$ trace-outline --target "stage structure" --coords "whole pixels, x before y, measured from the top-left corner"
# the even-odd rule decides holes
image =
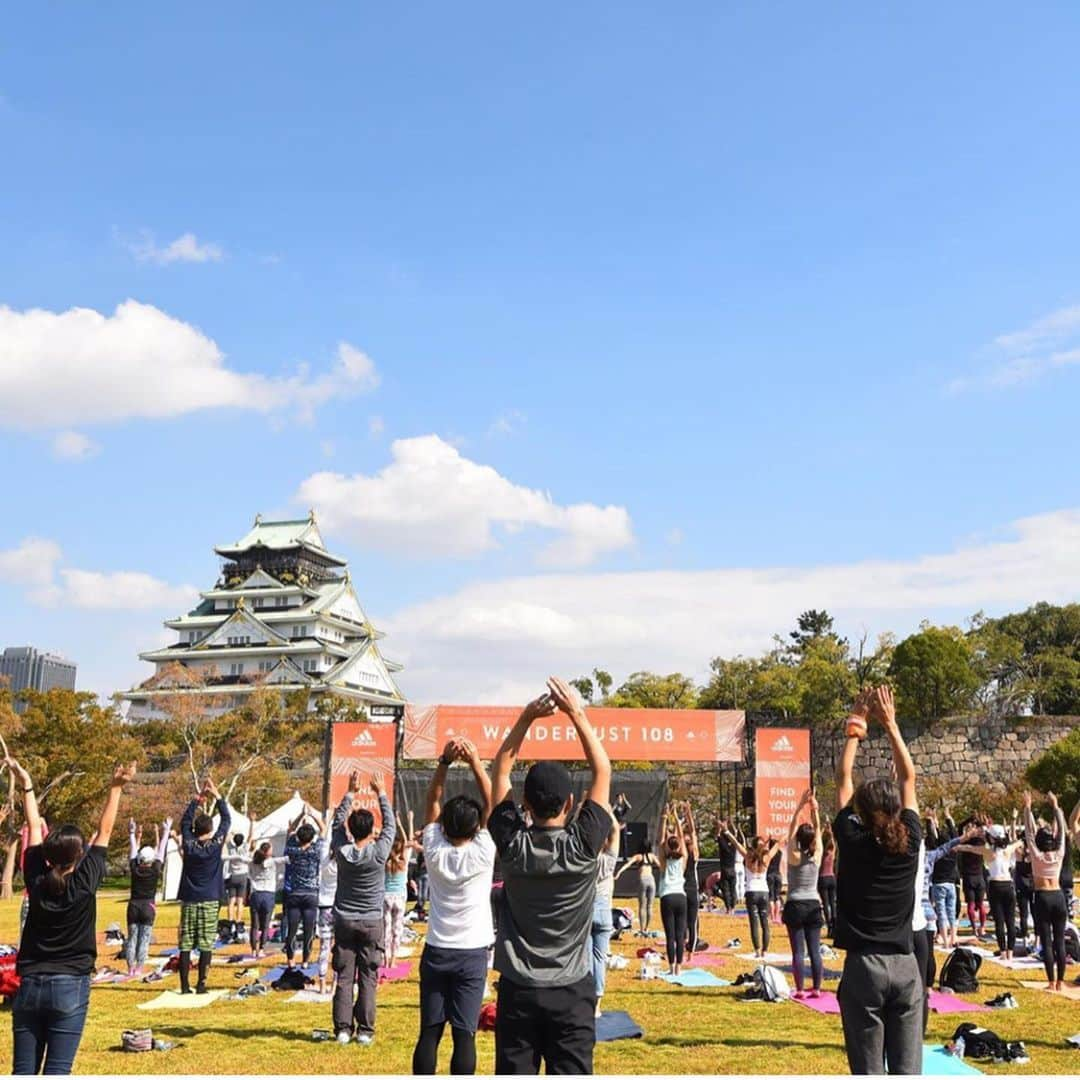
[[[378,642],[384,637],[369,621],[354,590],[345,560],[327,550],[312,510],[307,519],[264,521],[257,515],[251,529],[239,541],[214,548],[223,561],[221,576],[214,587],[200,594],[200,603],[190,612],[164,623],[177,637],[171,644],[139,655],[156,666],[154,675],[122,696],[130,703],[128,718],[133,721],[159,716],[162,699],[190,696],[203,699],[212,713],[242,706],[249,695],[264,686],[286,692],[309,690],[312,701],[326,693],[361,702],[373,719],[399,716],[405,701],[393,677],[402,667],[382,657]]]

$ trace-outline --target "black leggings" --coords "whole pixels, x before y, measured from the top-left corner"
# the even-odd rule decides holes
[[[748,914],[752,944],[755,951],[768,951],[770,940],[769,893],[762,891],[751,891],[746,893],[745,898]]]
[[[687,920],[686,951],[687,955],[691,955],[697,950],[699,926],[699,892],[687,892],[686,898]]]
[[[725,913],[729,914],[733,912],[735,908],[736,898],[736,872],[733,870],[722,870],[720,880],[720,895],[725,908]]]
[[[275,904],[275,892],[268,891],[253,891],[249,898],[251,917],[251,928],[250,943],[252,948],[258,950],[264,950],[268,934],[269,923],[272,916]]]
[[[413,1075],[434,1075],[437,1070],[437,1060],[438,1050],[444,1031],[445,1023],[439,1023],[422,1027],[413,1055],[412,1068]],[[450,1073],[456,1075],[473,1075],[476,1070],[476,1057],[475,1034],[462,1028],[451,1026],[451,1032],[453,1043],[453,1050],[450,1063]]]
[[[798,991],[803,990],[804,974],[804,962],[808,953],[811,971],[813,989],[820,991],[823,977],[823,966],[821,952],[821,925],[803,925],[796,927],[788,926],[788,934],[792,950],[794,980]]]
[[[934,956],[934,942],[935,932],[929,929],[914,932],[914,953],[924,985],[923,1000],[923,1036],[927,1033],[929,1012],[929,991],[932,987],[936,970],[936,962]]]
[[[819,877],[818,890],[821,901],[827,929],[829,936],[833,936],[835,931],[837,900],[836,876],[827,876]]]
[[[1034,928],[1033,906],[1034,900],[1034,893],[1031,889],[1021,888],[1016,890],[1016,896],[1019,913],[1019,922],[1020,936],[1026,940],[1028,933],[1029,920]]]
[[[1066,967],[1065,930],[1067,919],[1067,907],[1064,895],[1060,889],[1054,890],[1036,890],[1034,902],[1034,918],[1035,926],[1042,950],[1043,960],[1048,982],[1054,982],[1056,965],[1056,981],[1063,981]]]
[[[285,952],[287,962],[291,963],[295,949],[295,938],[298,929],[302,923],[302,962],[306,965],[310,960],[312,945],[318,914],[318,893],[296,893],[285,896],[284,905],[286,920],[286,929]]]
[[[1015,917],[1016,911],[1016,898],[1015,887],[1011,881],[990,880],[989,885],[989,902],[994,922],[998,951],[1011,951],[1015,949],[1016,937]]]
[[[666,952],[669,965],[683,962],[687,930],[687,897],[681,893],[672,893],[660,898],[660,911],[666,939]]]

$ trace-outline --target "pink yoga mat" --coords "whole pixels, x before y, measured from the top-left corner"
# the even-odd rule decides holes
[[[937,990],[931,990],[929,997],[930,1008],[940,1014],[944,1014],[991,1011],[987,1006],[966,1001],[956,996],[943,993]]]
[[[379,981],[398,981],[407,978],[411,972],[412,964],[408,961],[402,961],[390,968],[384,967],[379,967]]]
[[[840,1014],[840,1009],[836,995],[832,992],[823,990],[820,997],[816,999],[808,998],[798,999],[794,998],[790,999],[797,1004],[803,1005],[817,1012],[824,1014]]]
[[[718,967],[726,964],[726,958],[722,955],[716,955],[709,953],[694,953],[692,957],[688,957],[686,961],[687,966]]]

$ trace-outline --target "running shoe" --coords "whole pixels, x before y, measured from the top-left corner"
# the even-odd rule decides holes
[[[1018,1004],[1013,995],[1009,992],[1003,992],[991,1000],[984,1002],[987,1007],[995,1009],[1014,1009],[1018,1008]]]

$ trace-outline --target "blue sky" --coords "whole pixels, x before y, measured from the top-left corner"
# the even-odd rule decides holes
[[[1075,141],[1080,13],[1068,3],[989,13],[983,5],[913,6],[893,14],[854,4],[810,11],[803,6],[590,4],[587,11],[417,4],[395,12],[345,5],[187,5],[181,12],[120,3],[91,11],[45,4],[10,14],[0,53],[0,137],[6,163],[0,231],[0,444],[6,483],[0,535],[0,644],[32,641],[80,660],[86,686],[108,692],[146,673],[134,654],[159,640],[161,619],[217,574],[211,545],[241,536],[255,513],[303,512],[313,491],[331,543],[348,556],[368,610],[391,631],[386,651],[409,662],[402,686],[419,699],[509,699],[554,665],[572,675],[596,665],[703,671],[711,654],[760,647],[809,603],[832,608],[849,631],[911,630],[920,621],[1077,597],[1080,339],[1080,148]]]

